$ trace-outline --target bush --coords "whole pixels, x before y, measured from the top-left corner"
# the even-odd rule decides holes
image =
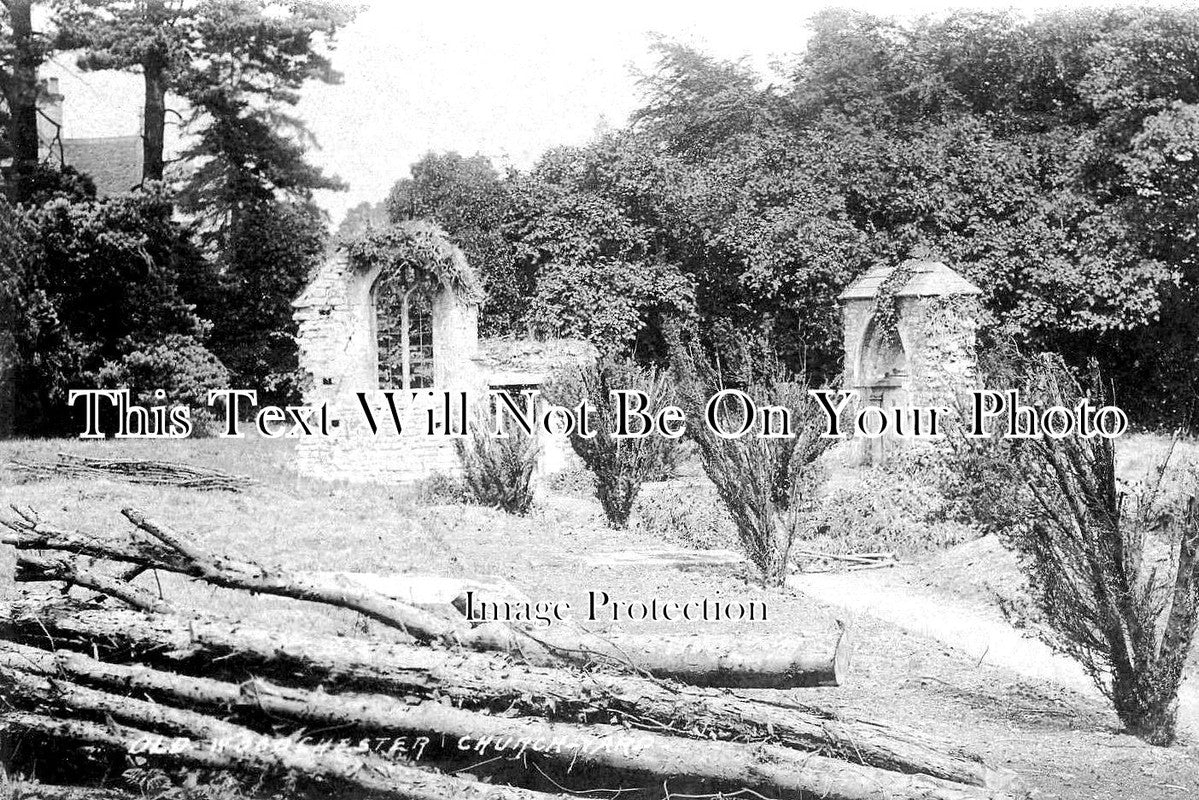
[[[12,331],[16,351],[17,427],[22,434],[76,433],[75,410],[65,402],[70,389],[97,388],[96,374],[134,349],[129,343],[159,341],[168,336],[203,337],[206,325],[197,315],[184,286],[206,272],[207,266],[188,229],[173,220],[171,199],[157,187],[103,200],[58,193],[38,205],[20,207],[0,206],[0,313],[13,320]],[[4,304],[4,295],[15,302]]]
[[[963,517],[958,503],[944,496],[940,489],[944,481],[941,454],[931,448],[910,447],[899,450],[881,466],[848,472],[845,482],[822,493],[810,515],[805,515],[805,525],[814,550],[841,554],[890,551],[900,555],[914,555],[951,547],[977,537],[980,531]]]
[[[455,439],[455,448],[463,467],[465,483],[479,503],[491,507],[498,507],[511,514],[524,515],[529,511],[533,501],[532,480],[541,448],[536,436],[528,434],[517,426],[511,426],[506,437],[493,437],[487,423],[480,415],[470,427],[470,433],[466,440]]]
[[[98,386],[129,389],[131,402],[149,407],[169,403],[189,406],[195,431],[203,436],[215,419],[207,403],[207,391],[229,387],[229,373],[221,362],[193,337],[172,333],[156,343],[143,345],[128,345],[132,349],[119,359],[107,362],[97,374]]]
[[[548,475],[545,482],[546,487],[554,492],[578,499],[589,499],[595,497],[595,477],[587,468],[575,468],[571,467]]]
[[[617,529],[625,528],[642,483],[673,471],[675,441],[655,432],[639,438],[614,438],[617,403],[611,392],[622,389],[642,391],[650,399],[649,410],[671,402],[672,389],[668,374],[651,367],[643,367],[630,360],[620,361],[604,359],[601,363],[575,369],[562,375],[546,388],[546,396],[552,403],[571,408],[586,400],[593,411],[590,417],[593,436],[584,439],[576,428],[569,434],[572,447],[595,477],[595,491],[610,526]]]
[[[713,486],[704,485],[667,486],[658,491],[642,494],[638,501],[638,527],[647,533],[668,542],[692,549],[724,549],[736,544],[736,529]]]
[[[415,486],[416,503],[423,505],[454,505],[467,504],[472,502],[476,499],[464,478],[451,475],[441,472],[437,472],[418,481]]]
[[[1193,498],[1199,486],[1194,472],[1171,469],[1169,456],[1141,482],[1133,486],[1117,479],[1115,451],[1112,439],[1075,437],[1002,440],[953,438],[963,465],[979,483],[975,506],[982,518],[995,523],[1004,542],[1018,554],[1037,605],[1052,630],[1050,642],[1080,662],[1111,701],[1126,730],[1150,743],[1168,746],[1176,736],[1177,694],[1199,615],[1199,514]],[[1008,385],[1019,390],[1027,405],[1073,407],[1085,392],[1058,356],[1024,360]],[[1091,381],[1104,403],[1097,373]]]
[[[806,383],[790,375],[771,352],[759,359],[743,358],[749,380],[740,388],[759,405],[768,404],[790,410],[793,436],[784,438],[762,438],[751,432],[735,439],[722,438],[703,424],[693,424],[689,430],[699,449],[704,470],[713,483],[735,523],[741,545],[768,585],[779,585],[785,580],[791,547],[801,525],[801,514],[809,504],[820,478],[817,460],[833,441],[820,436],[824,424],[818,406],[808,397]],[[708,399],[726,387],[720,374],[708,361],[676,346],[674,357],[683,407],[690,419],[702,420]],[[732,411],[726,403],[718,411],[718,418],[729,420],[729,428],[737,427],[730,418]]]

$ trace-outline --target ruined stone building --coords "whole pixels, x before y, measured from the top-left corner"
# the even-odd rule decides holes
[[[981,290],[941,262],[913,260],[897,266],[879,265],[866,272],[838,296],[842,306],[844,361],[843,388],[859,391],[860,402],[888,409],[898,406],[955,406],[959,392],[976,384],[975,340]],[[860,464],[880,463],[896,443],[892,437],[856,440],[853,461]],[[879,312],[879,304],[894,302],[894,326],[888,325]],[[898,284],[892,276],[898,268],[904,272]]]
[[[304,404],[314,406],[327,402],[336,421],[329,437],[304,437],[297,442],[298,470],[305,475],[358,482],[408,483],[436,473],[456,474],[461,470],[451,436],[428,436],[414,427],[398,437],[383,427],[373,435],[360,408],[359,391],[371,394],[377,420],[390,419],[384,398],[374,390],[393,389],[397,400],[417,394],[466,391],[483,398],[489,389],[504,389],[517,394],[523,389],[538,389],[556,370],[594,358],[590,344],[574,340],[478,339],[478,307],[484,297],[475,274],[462,253],[435,225],[413,220],[402,227],[420,242],[437,269],[417,270],[427,277],[419,281],[395,266],[356,267],[343,253],[329,259],[294,304],[302,369],[309,375]],[[568,459],[569,442],[559,437],[543,437],[542,472],[555,471]]]

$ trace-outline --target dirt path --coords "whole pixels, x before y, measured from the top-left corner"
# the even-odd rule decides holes
[[[915,634],[931,638],[957,649],[978,662],[1001,666],[1027,678],[1054,683],[1088,696],[1099,697],[1099,692],[1080,666],[1073,660],[1056,653],[1039,640],[1029,638],[1010,625],[995,608],[944,594],[930,595],[926,590],[919,593],[909,584],[910,571],[905,568],[865,572],[801,574],[788,579],[789,587],[819,602],[844,609],[852,616],[863,614],[888,622]],[[1199,681],[1192,675],[1180,693],[1179,731],[1184,741],[1199,742]]]

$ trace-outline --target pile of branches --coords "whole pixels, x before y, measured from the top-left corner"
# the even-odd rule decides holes
[[[12,459],[9,466],[37,477],[105,477],[134,483],[197,489],[239,492],[254,484],[251,479],[215,469],[157,460],[95,458],[59,452],[57,462],[46,462]]]
[[[585,787],[606,787],[634,797],[667,797],[674,793],[742,792],[777,798],[916,798],[938,800],[1004,797],[1012,773],[990,769],[975,755],[901,727],[830,713],[813,705],[747,697],[716,686],[794,686],[827,684],[844,667],[840,641],[819,657],[808,642],[775,642],[776,652],[757,652],[734,641],[700,640],[683,644],[626,637],[608,640],[567,625],[535,631],[498,623],[479,624],[323,579],[206,552],[187,537],[133,509],[124,511],[135,532],[111,537],[54,528],[27,510],[6,521],[3,542],[18,548],[17,580],[60,583],[61,593],[26,593],[3,609],[9,621],[0,631],[0,727],[16,757],[56,755],[60,763],[111,763],[113,758],[169,767],[288,777],[301,793],[373,795],[402,798],[562,798]],[[180,608],[135,580],[147,570],[179,573],[218,586],[348,608],[397,631],[396,642],[261,628]],[[70,593],[71,586],[99,594],[91,600]]]

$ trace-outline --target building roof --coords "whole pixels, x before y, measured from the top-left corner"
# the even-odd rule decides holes
[[[979,295],[982,291],[945,264],[937,261],[913,261],[904,263],[911,266],[911,277],[904,286],[895,293],[897,297],[913,297]],[[861,276],[838,296],[841,301],[873,299],[878,293],[881,286],[897,267],[890,265],[876,265]]]
[[[109,137],[64,139],[62,143],[64,160],[66,164],[91,177],[95,184],[98,196],[110,196],[127,192],[141,183],[142,167],[142,143],[139,135]]]

